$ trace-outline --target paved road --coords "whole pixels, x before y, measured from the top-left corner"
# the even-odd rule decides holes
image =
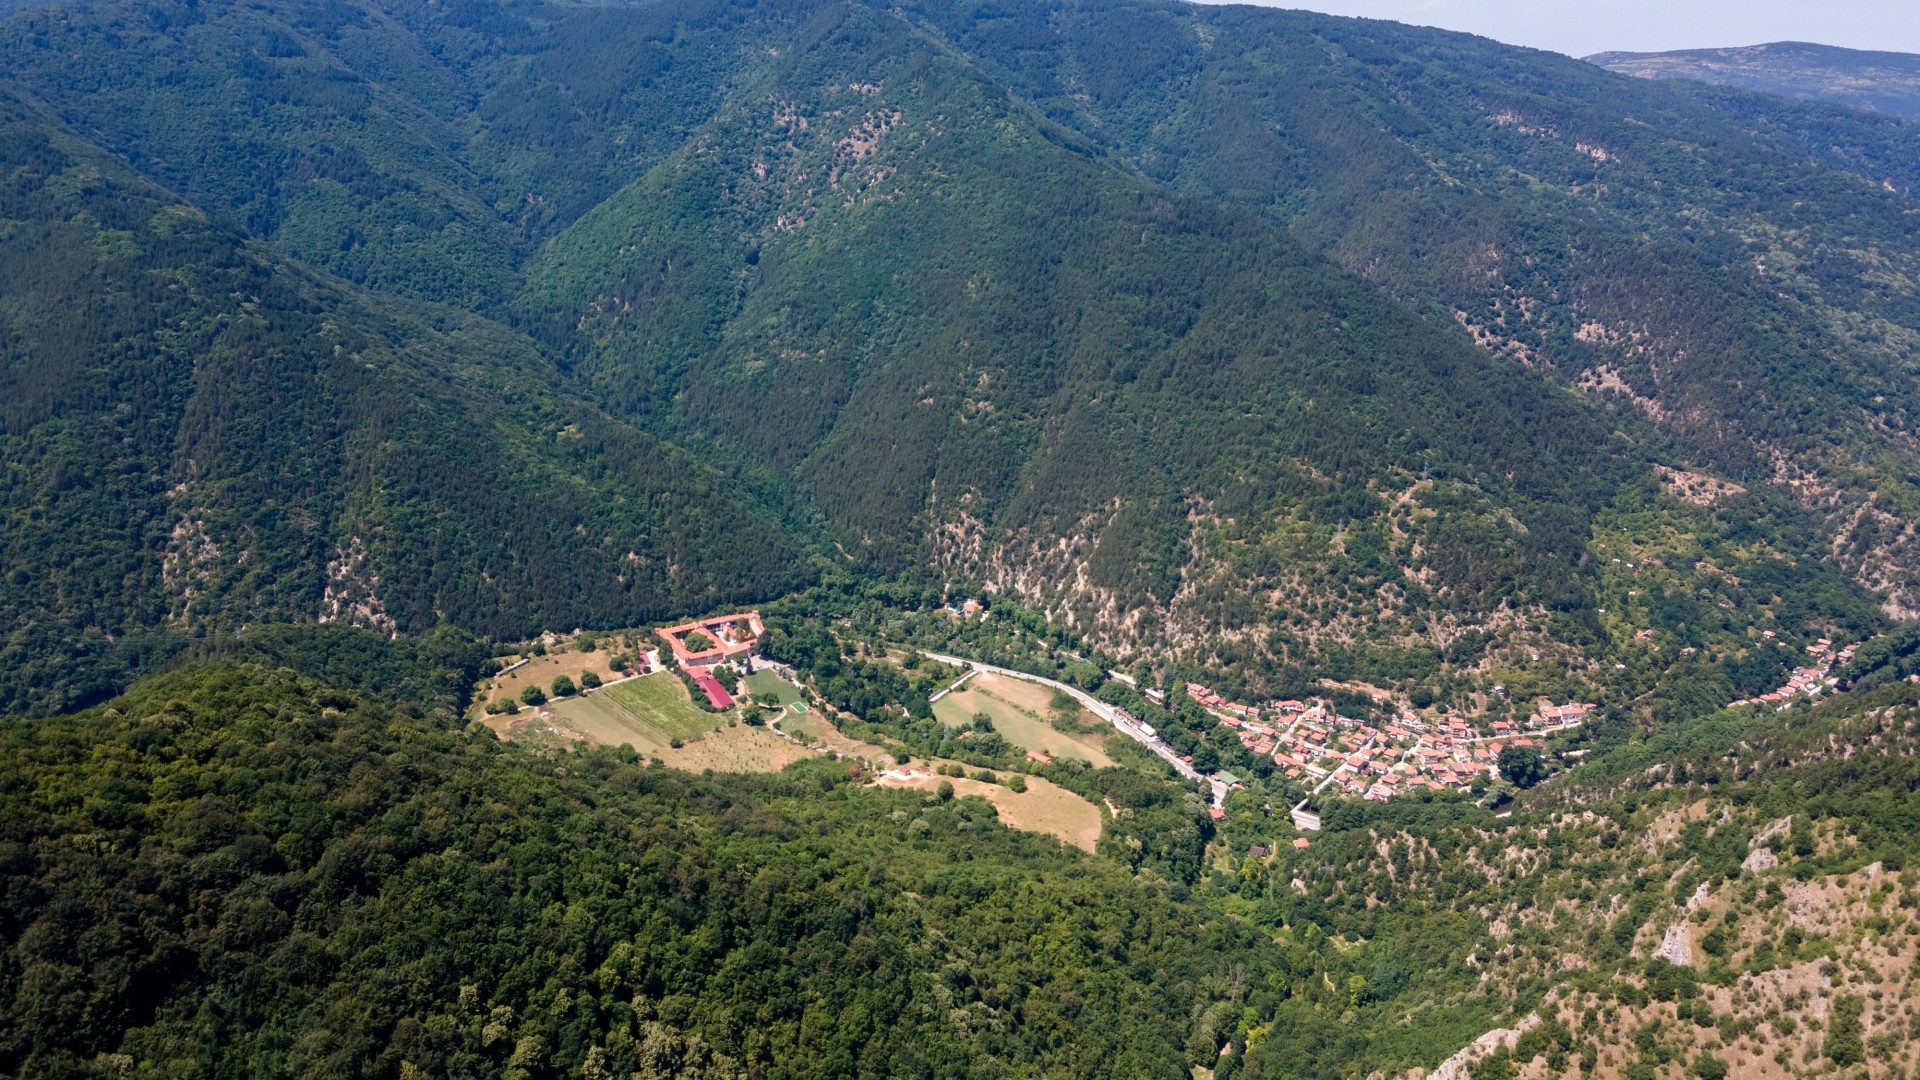
[[[1227,785],[1197,772],[1160,739],[1146,733],[1137,723],[1130,723],[1118,716],[1114,708],[1076,687],[1048,678],[959,657],[923,651],[923,655],[938,662],[959,666],[966,665],[976,669],[1053,687],[1066,692],[1099,717],[1152,751],[1170,764],[1183,776],[1194,781],[1204,781],[1211,788],[1213,805],[1222,806],[1227,790]]]

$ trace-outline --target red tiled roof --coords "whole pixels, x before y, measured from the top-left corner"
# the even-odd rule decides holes
[[[721,684],[709,675],[699,675],[694,678],[696,682],[706,694],[713,707],[717,709],[731,708],[734,704],[734,700]]]

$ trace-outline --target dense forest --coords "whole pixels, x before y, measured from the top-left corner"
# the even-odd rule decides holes
[[[1110,1076],[1179,1076],[1190,1054],[1185,1027],[1163,1022],[1231,1002],[1276,956],[1262,936],[1229,921],[1196,938],[1194,908],[1108,862],[1063,856],[1053,843],[996,826],[990,805],[863,789],[827,759],[773,778],[704,779],[645,765],[628,750],[540,756],[450,728],[451,710],[321,685],[291,671],[220,660],[161,677],[92,714],[7,727],[0,872],[6,874],[0,1069],[17,1076],[79,1076],[122,1059],[149,1070],[355,1076],[746,1076],[967,1075],[983,1071]],[[79,829],[99,838],[83,848],[59,840]]]
[[[444,623],[511,640],[553,625],[621,623],[787,588],[801,577],[798,549],[774,514],[715,470],[573,397],[529,342],[469,315],[388,305],[293,264],[63,134],[29,105],[0,91],[0,337],[6,456],[0,609],[7,626],[0,704],[9,713],[55,711],[108,693],[197,637],[261,620],[328,619],[417,634]]]
[[[1776,674],[1750,654],[1753,630],[1856,637],[1905,612],[1911,462],[1893,432],[1906,423],[1911,132],[1902,124],[1830,107],[1639,79],[1458,35],[1291,13],[1160,4],[873,7],[806,2],[602,5],[277,0],[243,7],[129,1],[25,10],[0,22],[0,78],[16,96],[19,155],[40,139],[99,183],[72,189],[19,172],[2,246],[15,264],[69,267],[11,307],[7,367],[9,711],[45,712],[100,699],[196,639],[261,619],[335,619],[415,634],[444,621],[486,638],[624,624],[782,595],[836,566],[870,577],[975,581],[1078,628],[1124,663],[1164,655],[1230,684],[1273,690],[1328,674],[1462,692],[1507,677],[1551,688],[1623,679],[1639,697],[1698,679],[1667,671],[1684,648],[1737,666],[1704,699]],[[1664,586],[1621,597],[1602,544],[1655,537]],[[234,278],[187,294],[165,276],[217,266]],[[136,238],[164,219],[171,247]]]

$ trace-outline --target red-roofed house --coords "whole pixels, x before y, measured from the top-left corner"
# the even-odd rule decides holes
[[[696,683],[705,693],[713,707],[717,709],[731,708],[734,704],[734,700],[721,684],[710,675],[703,673],[695,676]]]

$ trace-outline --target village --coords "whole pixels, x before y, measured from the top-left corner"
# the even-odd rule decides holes
[[[1229,702],[1204,685],[1187,683],[1184,691],[1225,727],[1233,729],[1242,745],[1258,758],[1270,758],[1288,779],[1319,783],[1312,790],[1317,794],[1330,788],[1353,797],[1382,801],[1407,792],[1469,790],[1497,778],[1500,751],[1511,746],[1544,748],[1544,736],[1578,726],[1594,706],[1591,702],[1556,705],[1544,701],[1522,724],[1496,719],[1484,735],[1465,718],[1456,716],[1430,722],[1405,712],[1377,728],[1331,710],[1325,701],[1282,700],[1262,707]],[[1240,783],[1240,777],[1218,775],[1230,785]]]
[[[1775,690],[1755,697],[1731,701],[1728,707],[1754,706],[1782,709],[1789,707],[1800,697],[1815,698],[1836,682],[1831,672],[1851,662],[1859,645],[1849,644],[1835,652],[1831,639],[1821,638],[1805,648],[1814,660],[1814,665],[1797,667],[1792,672],[1787,683]],[[1776,637],[1774,631],[1765,631],[1764,638],[1771,641]]]

